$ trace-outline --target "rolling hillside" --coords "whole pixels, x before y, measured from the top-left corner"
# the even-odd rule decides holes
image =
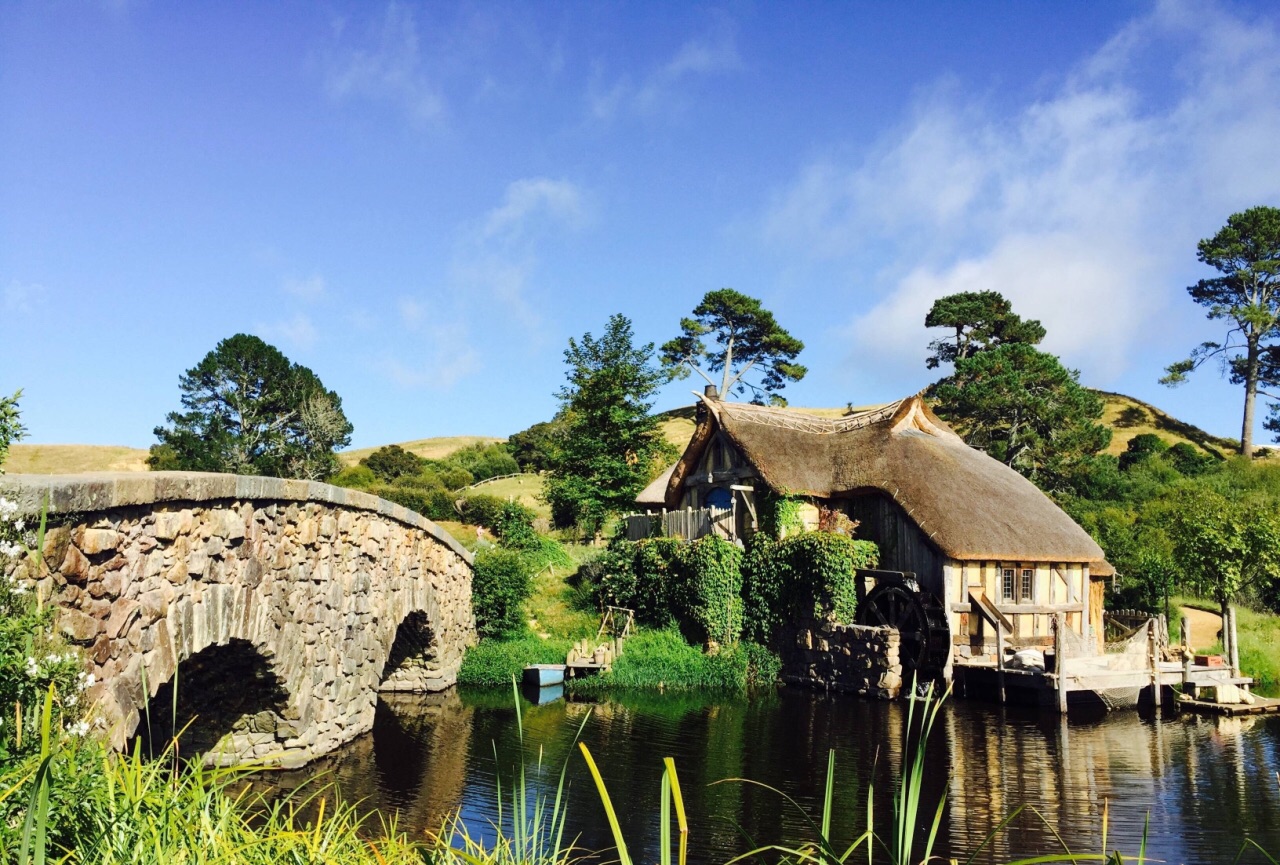
[[[1238,445],[1234,440],[1213,435],[1173,417],[1149,404],[1128,396],[1099,391],[1105,402],[1103,421],[1114,430],[1108,453],[1118,454],[1124,451],[1130,438],[1143,433],[1155,433],[1170,444],[1188,442],[1207,453],[1223,456],[1232,454]],[[99,471],[146,471],[147,450],[119,446],[40,444],[14,444],[3,469],[9,473],[59,474]],[[420,456],[437,459],[471,444],[500,442],[502,438],[483,436],[449,436],[401,442],[400,446]],[[661,413],[661,428],[666,438],[679,450],[683,450],[694,429],[694,406],[687,406]],[[354,464],[378,448],[370,447],[342,452],[339,456],[344,465]],[[848,408],[797,408],[796,410],[824,417],[840,417],[848,412]]]

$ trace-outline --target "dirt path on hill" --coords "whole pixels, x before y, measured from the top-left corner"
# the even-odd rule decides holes
[[[1218,642],[1218,634],[1221,629],[1221,618],[1219,614],[1189,607],[1180,607],[1180,612],[1187,617],[1191,628],[1193,650],[1207,649]],[[1170,637],[1175,641],[1178,637],[1175,624],[1170,629]]]

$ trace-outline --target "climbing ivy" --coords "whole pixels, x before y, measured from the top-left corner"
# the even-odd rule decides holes
[[[856,611],[855,569],[876,567],[879,549],[871,542],[853,540],[839,533],[807,532],[777,540],[762,532],[752,537],[745,552],[721,538],[710,535],[690,544],[675,539],[617,540],[595,568],[599,603],[632,608],[641,623],[659,628],[675,622],[692,639],[726,645],[742,637],[773,647],[784,624],[801,619],[816,618],[852,622]]]
[[[715,535],[708,535],[687,546],[682,562],[687,580],[688,602],[688,617],[706,641],[726,645],[737,641],[742,629],[743,613],[741,562],[743,553],[738,547]]]
[[[878,561],[878,549],[873,542],[853,540],[841,534],[817,531],[803,533],[778,540],[759,534],[752,538],[742,564],[742,594],[746,610],[744,636],[766,645],[775,645],[782,627],[790,621],[803,618],[832,619],[842,622],[852,622],[856,612],[855,569],[875,567]]]
[[[757,497],[758,523],[760,532],[776,539],[800,531],[804,526],[799,512],[807,500],[803,497],[786,493],[775,493],[766,491]]]

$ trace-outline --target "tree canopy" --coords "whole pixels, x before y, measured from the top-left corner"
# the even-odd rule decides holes
[[[695,371],[723,394],[752,392],[754,402],[786,403],[778,393],[787,383],[801,380],[808,370],[793,361],[805,346],[779,325],[770,311],[764,309],[760,301],[729,288],[721,288],[707,293],[690,318],[683,318],[680,323],[681,334],[661,347],[661,362],[680,379]],[[754,369],[760,376],[758,384],[746,379],[746,374]],[[715,348],[708,348],[706,337],[714,337]],[[709,373],[721,373],[718,385]]]
[[[1222,275],[1201,280],[1186,289],[1194,301],[1206,308],[1209,320],[1225,320],[1229,327],[1222,342],[1208,341],[1195,348],[1188,358],[1171,364],[1161,382],[1171,386],[1185,382],[1187,374],[1212,357],[1221,360],[1232,384],[1245,386],[1240,453],[1252,457],[1255,404],[1260,385],[1267,384],[1267,374],[1280,379],[1280,357],[1276,353],[1276,341],[1280,334],[1280,208],[1259,206],[1231,215],[1217,234],[1198,243],[1196,257]],[[1272,418],[1267,427],[1280,433],[1280,419]]]
[[[1023,343],[1009,343],[976,353],[955,363],[955,374],[934,386],[938,414],[958,427],[968,441],[1048,489],[1060,488],[1083,462],[1107,447],[1111,430],[1097,423],[1105,408],[1101,397],[1078,384],[1078,372],[1065,368],[1056,357]]]
[[[352,430],[336,393],[328,391],[311,369],[291,362],[277,349],[252,335],[238,334],[223,340],[194,367],[180,377],[182,412],[171,412],[166,418],[168,425],[154,428],[159,443],[152,447],[148,463],[152,468],[222,472],[320,480],[332,475],[340,468],[334,450],[349,444]]]
[[[1047,332],[1038,320],[1023,319],[1012,311],[1012,304],[996,291],[958,293],[936,299],[925,319],[925,327],[953,329],[955,334],[933,340],[928,347],[933,353],[926,361],[927,368],[934,369],[945,363],[953,364],[981,351],[1007,343],[1039,344]]]
[[[566,429],[554,454],[545,494],[559,525],[578,525],[593,534],[601,529],[607,516],[632,507],[635,497],[653,475],[660,461],[672,456],[659,427],[659,420],[650,414],[652,395],[669,377],[654,363],[654,344],[634,346],[631,322],[621,314],[612,316],[602,337],[597,339],[587,332],[579,341],[571,338],[564,354],[567,367],[567,384],[557,393]]]

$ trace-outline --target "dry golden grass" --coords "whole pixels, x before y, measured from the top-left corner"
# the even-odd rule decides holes
[[[146,461],[148,450],[119,446],[42,444],[13,444],[4,465],[5,472],[12,474],[72,474],[107,471],[148,471]]]
[[[1214,436],[1192,425],[1176,419],[1156,407],[1128,396],[1101,391],[1095,391],[1104,399],[1105,405],[1102,423],[1113,430],[1112,440],[1106,452],[1117,456],[1125,451],[1130,440],[1139,434],[1155,434],[1171,445],[1187,442],[1204,452],[1222,456],[1230,456],[1237,449],[1238,443],[1232,440]]]
[[[441,459],[456,451],[474,444],[490,444],[505,441],[503,438],[487,436],[451,436],[449,437],[439,437],[396,443],[402,448],[421,457],[429,459]],[[338,456],[344,465],[353,465],[374,452],[381,446],[342,451]]]

